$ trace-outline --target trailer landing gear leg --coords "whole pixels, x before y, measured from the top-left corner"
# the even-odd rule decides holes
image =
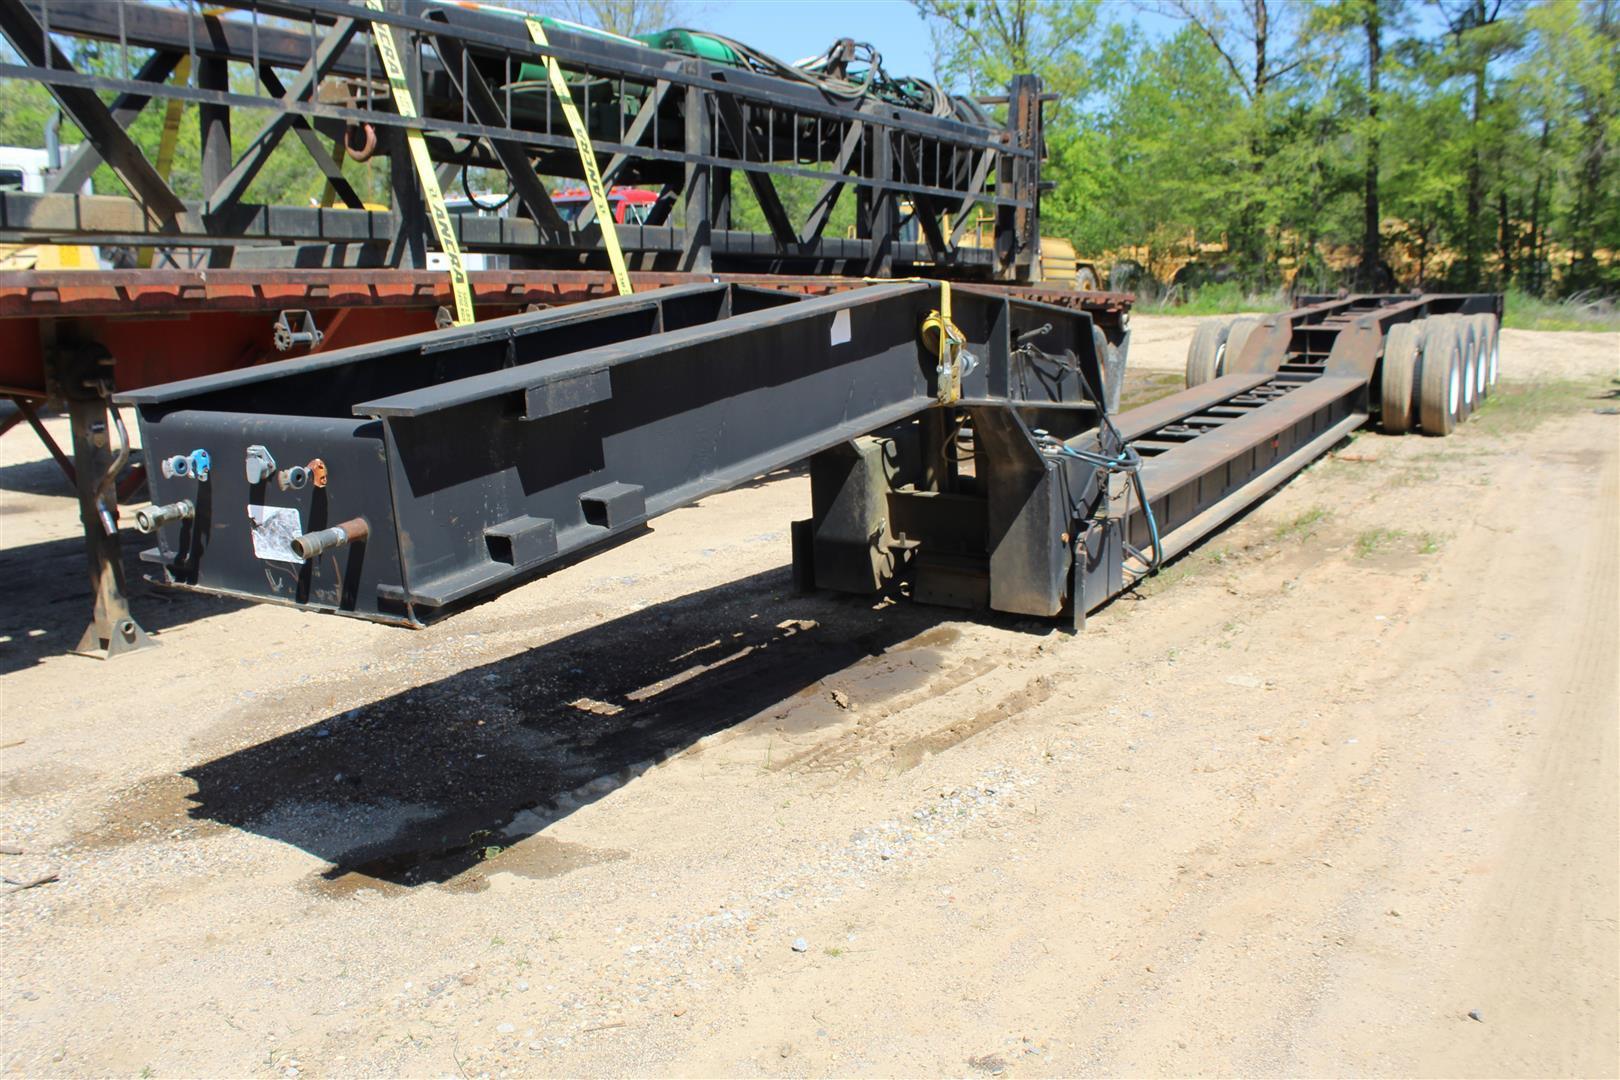
[[[57,389],[65,402],[70,419],[75,481],[86,542],[93,601],[93,618],[74,652],[108,660],[156,644],[132,616],[125,593],[125,578],[117,527],[117,475],[129,458],[128,432],[115,417],[113,429],[109,431],[108,378],[95,356],[64,356],[54,365],[58,378]]]

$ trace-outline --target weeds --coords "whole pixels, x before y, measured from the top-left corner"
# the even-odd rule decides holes
[[[1172,286],[1156,298],[1140,298],[1133,310],[1143,314],[1164,314],[1194,316],[1274,312],[1286,310],[1292,306],[1285,291],[1257,293],[1247,291],[1236,282],[1225,282],[1192,288]]]
[[[1375,528],[1364,531],[1357,536],[1355,542],[1355,552],[1358,558],[1368,558],[1387,549],[1408,535],[1405,530],[1381,528]]]
[[[1369,558],[1400,547],[1419,555],[1433,555],[1441,550],[1447,538],[1443,535],[1426,530],[1413,533],[1403,529],[1373,528],[1362,532],[1355,538],[1354,551],[1358,558]]]
[[[1620,306],[1614,298],[1598,297],[1588,293],[1582,293],[1560,301],[1545,300],[1517,290],[1509,290],[1506,296],[1504,326],[1513,329],[1559,331],[1620,332]]]
[[[1495,434],[1518,434],[1532,430],[1548,420],[1594,408],[1598,402],[1615,396],[1615,389],[1599,381],[1554,380],[1543,382],[1504,382],[1497,385],[1474,418],[1480,430]]]
[[[1237,557],[1237,553],[1226,547],[1213,548],[1199,548],[1178,557],[1156,574],[1148,577],[1138,583],[1134,588],[1135,593],[1144,598],[1153,596],[1177,584],[1197,577],[1201,570],[1221,565]]]
[[[1133,311],[1147,315],[1208,316],[1279,312],[1295,306],[1286,290],[1258,292],[1248,290],[1236,282],[1224,282],[1189,288],[1174,284],[1161,292],[1147,288],[1138,291],[1138,300]],[[1506,294],[1503,326],[1512,329],[1548,331],[1620,332],[1620,299],[1583,292],[1561,300],[1548,300],[1511,288]]]
[[[1179,582],[1189,580],[1196,575],[1194,556],[1189,555],[1178,559],[1165,568],[1141,581],[1135,587],[1135,592],[1140,596],[1151,597],[1172,587]]]
[[[1304,540],[1314,535],[1317,526],[1331,516],[1331,511],[1324,507],[1314,506],[1302,512],[1290,521],[1278,525],[1274,532],[1274,540],[1281,541],[1295,539]]]
[[[1440,476],[1438,469],[1425,466],[1412,466],[1395,470],[1391,475],[1388,482],[1391,487],[1404,487],[1422,483],[1431,483],[1437,481]]]
[[[1620,300],[1584,292],[1562,300],[1548,300],[1511,288],[1506,294],[1504,326],[1511,329],[1548,331],[1620,332]],[[1211,316],[1277,312],[1295,306],[1286,291],[1252,292],[1233,281],[1190,288],[1172,286],[1155,296],[1149,289],[1139,290],[1134,312],[1147,315]]]

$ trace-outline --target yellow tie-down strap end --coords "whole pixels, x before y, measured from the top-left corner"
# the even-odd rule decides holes
[[[922,334],[925,346],[933,349],[937,357],[937,399],[941,405],[952,405],[962,397],[962,379],[976,364],[972,355],[965,352],[966,336],[952,320],[950,282],[939,281],[941,293],[940,308],[929,313],[922,322]]]
[[[572,133],[594,209],[595,217],[602,235],[617,288],[621,295],[630,295],[633,291],[626,263],[617,232],[615,220],[586,124],[580,114],[561,68],[553,56],[545,55],[544,61],[552,88]],[[549,48],[549,42],[540,19],[525,15],[524,20],[532,41],[541,48]]]
[[[448,263],[455,306],[454,325],[467,325],[474,321],[472,294],[453,221],[446,205],[422,130],[415,128],[406,128],[407,144],[439,246]],[[406,119],[419,118],[414,99],[410,91],[392,27],[385,22],[372,22],[372,33],[390,85],[397,112]],[[383,0],[367,0],[367,8],[377,12],[384,12]]]

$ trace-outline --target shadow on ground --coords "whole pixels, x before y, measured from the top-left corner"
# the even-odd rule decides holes
[[[70,500],[76,497],[75,488],[53,459],[46,457],[35,460],[0,466],[0,490],[24,494],[51,496],[59,496]],[[70,505],[68,513],[76,516],[76,509]],[[11,437],[21,438],[20,434]]]
[[[844,597],[793,595],[785,567],[653,606],[503,660],[468,670],[346,713],[327,716],[291,733],[187,770],[197,787],[190,815],[287,842],[332,864],[325,877],[409,886],[449,882],[489,857],[633,778],[644,768],[815,685],[818,680],[916,635],[941,620],[941,610]]]
[[[0,580],[5,582],[5,601],[0,607],[0,675],[30,667],[48,657],[62,655],[76,647],[93,614],[85,540],[77,536],[19,547],[0,549]],[[138,560],[139,551],[153,545],[152,538],[125,529],[121,535],[131,611],[146,631],[154,633],[245,606],[242,602],[159,587],[145,580],[141,573],[152,568]],[[113,663],[134,663],[133,656]],[[76,509],[67,510],[76,517]]]

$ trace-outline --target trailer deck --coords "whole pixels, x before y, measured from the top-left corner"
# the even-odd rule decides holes
[[[1193,342],[1187,390],[1116,416],[1124,349],[1112,349],[1091,315],[973,287],[910,280],[811,298],[735,284],[694,285],[512,317],[119,395],[136,407],[153,474],[155,547],[144,554],[170,585],[418,626],[636,534],[660,514],[786,466],[810,461],[812,514],[793,528],[796,577],[802,586],[873,593],[904,577],[918,601],[1072,620],[1073,624],[1286,480],[1376,413],[1399,429],[1461,419],[1493,349],[1499,297],[1406,295],[1323,300],[1250,324],[1219,324]],[[1397,383],[1415,389],[1395,424]]]

